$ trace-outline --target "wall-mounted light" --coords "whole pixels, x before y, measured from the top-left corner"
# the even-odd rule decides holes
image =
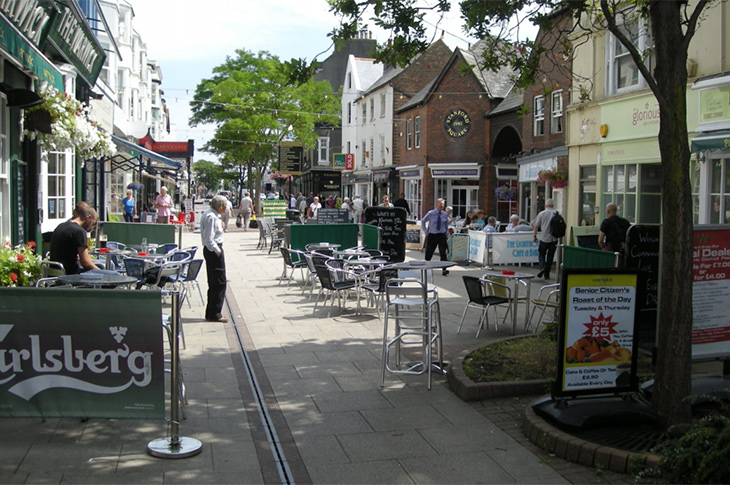
[[[609,129],[607,124],[602,124],[601,126],[600,124],[599,130],[600,136],[604,138],[608,135]]]

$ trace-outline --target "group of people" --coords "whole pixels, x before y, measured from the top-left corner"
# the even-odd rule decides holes
[[[162,186],[159,193],[156,196],[153,206],[157,212],[157,223],[166,224],[170,223],[171,210],[174,206],[173,198],[169,195],[166,187]],[[134,222],[135,218],[138,214],[136,201],[134,199],[132,190],[127,190],[125,198],[121,202],[124,219],[125,222]]]

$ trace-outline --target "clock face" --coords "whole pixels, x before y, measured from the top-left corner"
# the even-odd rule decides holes
[[[470,119],[467,113],[464,110],[459,109],[448,112],[444,122],[445,130],[449,136],[456,138],[464,136],[469,130],[470,126]]]

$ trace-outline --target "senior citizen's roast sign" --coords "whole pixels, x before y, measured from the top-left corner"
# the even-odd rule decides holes
[[[131,418],[160,418],[164,416],[164,379],[160,297],[157,293],[105,290],[83,290],[4,288],[0,290],[0,416],[116,417]]]

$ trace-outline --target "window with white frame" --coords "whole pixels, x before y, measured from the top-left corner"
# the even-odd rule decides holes
[[[545,106],[545,100],[544,96],[536,96],[534,99],[534,106],[533,115],[534,125],[533,136],[539,136],[544,135],[544,128]]]
[[[646,88],[646,83],[641,75],[628,50],[615,36],[610,35],[606,50],[607,66],[607,71],[606,95],[612,95]],[[622,32],[636,47],[640,53],[645,52],[652,46],[648,26],[644,23],[627,20],[620,27]],[[651,56],[646,56],[647,67],[651,68]]]
[[[384,92],[380,93],[380,117],[384,117],[386,114],[386,94],[387,93]]]
[[[318,140],[318,162],[325,162],[329,160],[329,137],[320,137]]]
[[[349,71],[347,74],[347,80],[346,84],[348,89],[352,88],[352,75]]]
[[[370,108],[371,120],[374,120],[375,118],[375,109],[374,98],[371,97],[370,100]]]
[[[366,102],[363,101],[362,104],[362,125],[365,125],[367,118],[367,106]]]
[[[352,123],[352,105],[353,104],[349,103],[347,105],[347,123],[348,125]]]
[[[563,104],[562,97],[563,91],[559,90],[552,93],[551,98],[551,133],[563,133]]]
[[[413,125],[413,121],[414,120],[410,119],[406,121],[406,147],[408,150],[412,149],[412,139]]]
[[[423,214],[421,189],[422,183],[421,179],[406,179],[404,182],[404,189],[405,197],[411,211],[411,216],[419,221]]]
[[[421,118],[422,117],[418,116],[414,118],[414,144],[415,148],[420,148],[420,124]]]
[[[6,237],[10,237],[11,232],[10,227],[10,190],[8,136],[9,132],[8,113],[5,96],[0,96],[0,241],[4,241]]]
[[[370,138],[369,143],[369,155],[372,161],[376,160],[375,159],[374,146],[374,139],[372,138]]]
[[[386,162],[385,155],[385,137],[384,133],[379,135],[380,158],[384,164]]]
[[[110,192],[109,199],[110,203],[109,208],[110,213],[119,214],[121,215],[122,211],[122,199],[124,199],[126,195],[125,178],[125,172],[120,170],[116,170],[110,174]]]
[[[48,159],[47,168],[47,188],[48,192],[47,203],[47,215],[48,219],[62,219],[65,215],[66,191],[66,158],[63,152],[47,152]]]
[[[361,142],[361,150],[362,162],[362,166],[366,167],[368,166],[367,159],[367,152],[366,141],[364,138]]]

